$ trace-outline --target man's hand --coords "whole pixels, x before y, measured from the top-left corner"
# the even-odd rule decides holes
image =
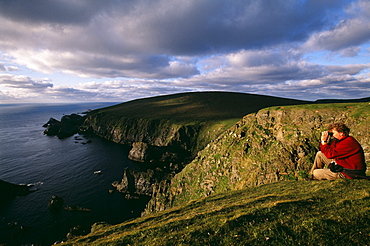
[[[326,143],[328,139],[329,134],[328,131],[323,131],[321,134],[321,142],[322,144],[326,144]]]

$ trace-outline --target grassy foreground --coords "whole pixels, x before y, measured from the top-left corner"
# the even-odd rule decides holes
[[[370,181],[364,180],[338,180],[334,181],[283,181],[237,191],[223,193],[196,200],[184,205],[116,225],[96,224],[92,227],[92,231],[89,235],[72,239],[62,245],[226,245],[369,245],[370,239]]]

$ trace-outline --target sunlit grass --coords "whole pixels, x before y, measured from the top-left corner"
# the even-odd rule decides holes
[[[284,181],[238,191],[224,193],[193,201],[185,205],[140,218],[114,226],[107,226],[96,230],[89,235],[71,240],[64,245],[366,245],[370,238],[370,182],[366,180],[338,180],[334,181],[309,182],[301,181]]]

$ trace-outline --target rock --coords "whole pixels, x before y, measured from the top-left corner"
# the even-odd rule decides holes
[[[143,142],[136,142],[132,144],[132,148],[129,153],[128,156],[129,159],[135,161],[141,162],[145,162],[147,160],[148,154],[148,148],[149,148],[148,144],[147,144]]]
[[[43,125],[43,127],[47,128],[44,132],[45,135],[52,136],[57,135],[59,131],[61,126],[61,122],[53,118],[50,118],[48,122]]]
[[[48,204],[49,209],[54,210],[60,210],[63,206],[64,202],[63,198],[59,197],[55,195],[54,194]]]
[[[67,211],[74,212],[92,212],[92,210],[90,209],[78,206],[67,206],[63,208]]]
[[[1,200],[4,199],[4,200],[9,199],[16,196],[24,196],[32,192],[30,189],[33,186],[25,185],[20,185],[14,184],[1,180],[0,181],[0,196]]]
[[[179,165],[181,166],[182,164],[187,162],[190,155],[190,152],[180,147],[170,146],[162,146],[162,147],[150,145],[146,143],[142,142],[134,142],[128,156],[130,160],[136,161],[144,163],[150,163],[150,168],[153,169],[157,167],[168,168],[175,172],[179,171]],[[178,163],[175,165],[172,163]]]
[[[43,127],[47,128],[47,127],[51,125],[55,125],[60,123],[61,122],[53,118],[50,118],[48,122],[43,125]]]
[[[59,132],[55,135],[60,139],[61,139],[69,137],[74,135],[74,134],[78,133],[78,126],[69,125],[67,126],[62,126],[59,128]]]
[[[47,128],[44,132],[45,135],[52,136],[56,136],[61,139],[69,137],[79,132],[79,129],[83,123],[85,119],[85,116],[81,116],[77,114],[73,114],[69,115],[65,115],[61,118],[61,122],[51,117],[47,123],[42,126],[46,128]]]
[[[71,230],[67,233],[66,238],[69,239],[73,238],[77,236],[86,235],[89,231],[87,230],[83,227],[79,225],[77,226],[76,226],[70,229]]]
[[[137,171],[130,169],[125,169],[122,180],[120,182],[116,181],[112,183],[112,186],[116,188],[120,192],[125,194],[129,194],[133,197],[138,195],[142,195],[151,196],[153,191],[153,184],[157,182],[162,179],[161,174],[150,169],[144,172]]]
[[[136,195],[129,194],[125,194],[125,199],[130,200],[136,200],[140,199],[140,197]]]

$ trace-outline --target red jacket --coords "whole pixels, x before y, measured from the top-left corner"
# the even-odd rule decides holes
[[[351,136],[348,136],[340,140],[336,140],[329,144],[324,145],[320,144],[320,148],[321,152],[323,152],[326,157],[330,159],[335,159],[336,163],[348,169],[361,170],[366,170],[366,165],[365,161],[364,152],[360,144]],[[343,173],[347,178],[351,178],[344,173]]]

